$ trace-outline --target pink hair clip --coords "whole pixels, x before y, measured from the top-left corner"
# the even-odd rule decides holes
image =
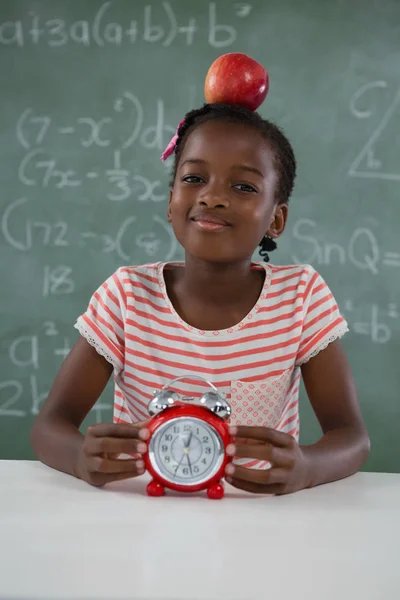
[[[173,137],[167,146],[165,150],[161,156],[161,160],[164,161],[175,152],[176,145],[178,138],[178,134],[180,127],[184,124],[185,120],[186,119],[184,119],[180,121],[180,122]]]

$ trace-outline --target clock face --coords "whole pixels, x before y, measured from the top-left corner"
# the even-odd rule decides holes
[[[219,471],[224,459],[224,447],[221,437],[213,427],[203,420],[193,417],[176,417],[162,424],[155,432],[150,441],[149,450],[149,458],[152,466],[159,475],[172,483],[189,486],[198,484],[209,480]]]

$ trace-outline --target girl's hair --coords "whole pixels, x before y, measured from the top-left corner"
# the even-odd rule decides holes
[[[296,172],[296,162],[292,146],[280,128],[273,123],[263,118],[256,112],[238,105],[218,103],[216,104],[204,104],[202,108],[193,110],[187,113],[183,122],[178,129],[171,183],[171,188],[174,183],[179,162],[185,143],[190,133],[198,126],[208,121],[215,120],[231,123],[238,123],[250,126],[260,132],[270,145],[274,156],[274,164],[278,177],[276,193],[276,198],[279,204],[288,202],[293,189]],[[276,242],[268,236],[264,236],[259,245],[259,252],[266,262],[270,261],[267,253],[277,248]]]

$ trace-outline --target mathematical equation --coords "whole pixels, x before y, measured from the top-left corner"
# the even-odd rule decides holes
[[[54,220],[30,219],[26,214],[25,209],[30,207],[28,198],[24,197],[11,202],[5,210],[0,219],[0,230],[7,244],[11,247],[21,252],[28,252],[38,247],[51,248],[60,248],[77,247],[91,249],[106,254],[115,252],[121,260],[130,262],[137,250],[141,250],[150,259],[161,253],[161,247],[166,261],[171,260],[175,256],[177,241],[169,224],[163,219],[157,215],[152,216],[153,227],[152,231],[143,231],[143,225],[137,224],[137,218],[134,214],[123,220],[113,234],[110,228],[107,232],[95,231],[77,231],[75,226],[72,231],[66,220]]]
[[[133,197],[140,202],[161,202],[167,200],[168,195],[161,192],[162,184],[160,180],[152,181],[140,174],[121,168],[120,150],[114,151],[114,165],[109,169],[94,168],[80,176],[75,169],[66,168],[62,169],[58,166],[57,161],[40,149],[36,149],[29,152],[21,163],[18,172],[19,181],[24,185],[29,187],[36,186],[58,190],[65,188],[79,188],[88,181],[99,180],[102,189],[108,190],[105,195],[108,200],[115,202],[125,201]]]
[[[43,145],[48,141],[56,141],[64,146],[68,141],[84,148],[107,148],[111,145],[127,151],[137,140],[144,149],[153,149],[164,150],[166,141],[175,133],[176,125],[172,126],[165,122],[165,107],[163,99],[155,99],[154,106],[151,102],[146,102],[147,114],[143,104],[137,96],[129,91],[125,91],[110,103],[110,113],[94,120],[93,116],[83,115],[67,122],[57,123],[52,116],[35,112],[34,108],[28,106],[18,118],[16,124],[16,136],[22,147],[27,150],[36,147],[36,153],[44,152]],[[156,116],[154,125],[144,128],[144,121],[154,118],[154,111]],[[25,163],[31,161],[33,157],[23,159]],[[190,93],[194,91],[189,88]]]
[[[57,17],[47,20],[42,19],[40,15],[33,11],[29,11],[24,19],[0,23],[0,44],[21,47],[41,44],[54,48],[63,47],[67,45],[96,46],[101,47],[110,46],[119,47],[126,44],[131,45],[141,41],[152,44],[160,44],[165,48],[182,39],[185,46],[192,46],[195,40],[206,41],[211,47],[220,48],[232,45],[237,40],[237,28],[230,24],[219,22],[218,4],[214,2],[197,4],[202,13],[206,8],[208,21],[205,28],[203,24],[203,13],[199,15],[202,22],[200,27],[196,17],[190,16],[183,20],[175,12],[169,2],[163,2],[145,5],[140,13],[138,8],[129,3],[124,4],[122,19],[110,20],[110,13],[117,10],[116,3],[106,2],[101,5],[91,20],[82,19],[69,23]],[[232,18],[243,20],[251,13],[252,8],[250,4],[238,2],[231,5]],[[206,33],[206,40],[199,38]]]
[[[366,83],[355,92],[350,101],[350,112],[358,119],[363,120],[372,119],[377,111],[377,105],[382,112],[376,126],[349,168],[349,176],[356,177],[400,182],[400,164],[398,159],[400,147],[398,132],[398,121],[400,114],[400,88],[396,91],[391,91],[386,81],[379,80]],[[379,105],[386,101],[389,96],[391,99],[386,109],[381,109]],[[384,139],[384,146],[390,148],[390,152],[383,153],[382,143]]]
[[[351,299],[346,299],[343,305],[342,314],[348,321],[351,332],[355,334],[368,337],[371,342],[377,344],[387,344],[391,340],[393,335],[392,330],[393,321],[399,320],[399,314],[397,304],[393,303],[389,303],[387,307],[381,307],[376,304],[372,304],[361,308],[357,308]]]
[[[0,381],[0,417],[14,417],[21,418],[31,415],[37,415],[44,401],[48,395],[50,389],[41,387],[42,382],[40,372],[41,361],[40,350],[43,346],[55,356],[60,365],[70,351],[70,340],[66,337],[61,336],[56,323],[52,321],[44,321],[38,334],[20,336],[12,341],[8,349],[8,357],[11,364],[19,368],[25,376],[23,380],[11,379]],[[91,410],[95,413],[96,422],[102,422],[105,418],[104,412],[112,410],[112,404],[99,399]],[[26,398],[30,402],[26,408]]]
[[[348,264],[362,271],[367,271],[377,276],[380,268],[400,268],[400,250],[390,248],[390,251],[382,251],[377,238],[372,229],[367,227],[358,227],[353,230],[347,242],[343,244],[317,239],[314,232],[318,226],[316,222],[310,219],[299,219],[295,224],[292,231],[293,238],[296,242],[296,253],[292,255],[292,260],[296,263],[307,263],[315,265],[344,265]]]
[[[160,180],[151,180],[133,168],[127,169],[122,164],[122,153],[130,148],[136,143],[146,150],[156,150],[160,153],[177,129],[166,123],[164,102],[161,98],[155,100],[155,120],[152,125],[144,127],[144,121],[154,116],[149,103],[147,116],[140,100],[128,90],[113,101],[114,114],[95,119],[90,116],[82,116],[60,124],[49,115],[37,113],[30,107],[26,108],[17,120],[16,127],[16,134],[19,144],[27,151],[19,163],[17,174],[19,182],[24,186],[47,188],[54,190],[87,188],[88,184],[95,181],[97,186],[106,191],[105,195],[108,200],[119,202],[133,198],[140,202],[161,202],[167,200],[167,194],[162,191],[162,184]],[[77,148],[88,149],[89,153],[94,148],[98,148],[107,153],[109,167],[101,168],[96,165],[84,170],[65,161],[69,155],[75,156]],[[47,150],[46,146],[63,149],[63,157],[56,158],[53,152]],[[87,160],[80,160],[78,165],[87,165]],[[169,164],[164,164],[164,169],[169,170]]]

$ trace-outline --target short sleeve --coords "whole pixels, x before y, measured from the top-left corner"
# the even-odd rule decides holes
[[[78,317],[75,327],[86,340],[103,356],[113,365],[114,369],[118,372],[124,369],[125,345],[124,327],[126,310],[126,300],[120,268],[102,284],[93,295],[85,313]]]
[[[331,291],[321,275],[316,272],[312,267],[307,267],[308,274],[306,283],[304,287],[303,316],[302,330],[298,352],[296,358],[296,366],[300,366],[326,347],[335,340],[343,336],[348,330],[348,324],[341,314],[339,308]]]

